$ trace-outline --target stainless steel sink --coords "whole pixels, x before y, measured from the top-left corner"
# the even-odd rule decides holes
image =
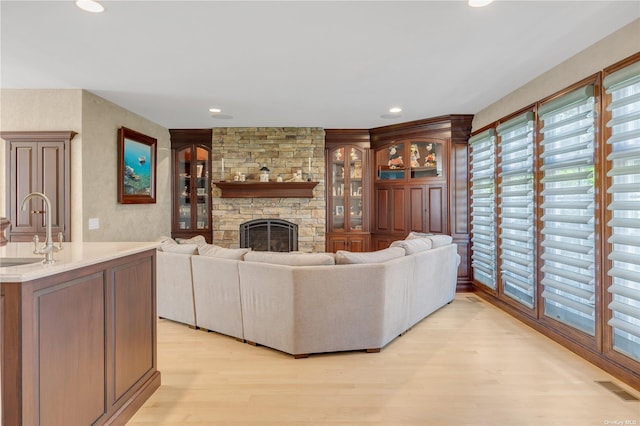
[[[23,265],[41,262],[43,258],[18,258],[6,257],[4,258],[0,258],[0,268],[7,267]]]

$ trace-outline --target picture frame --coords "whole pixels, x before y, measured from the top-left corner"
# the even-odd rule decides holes
[[[121,127],[118,131],[117,139],[118,147],[118,186],[117,190],[118,202],[122,204],[141,204],[156,203],[156,173],[157,139],[125,127]]]
[[[336,207],[336,215],[340,216],[344,214],[344,206],[340,205],[339,205],[337,206]]]

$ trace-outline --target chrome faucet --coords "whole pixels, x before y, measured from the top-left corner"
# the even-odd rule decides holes
[[[46,238],[43,246],[38,249],[39,238],[36,234],[33,239],[34,243],[34,254],[44,254],[45,257],[42,263],[49,264],[54,263],[53,253],[62,250],[62,243],[63,237],[62,232],[59,232],[58,237],[59,241],[58,245],[54,245],[52,237],[51,203],[49,199],[45,194],[38,192],[34,192],[29,194],[23,199],[21,208],[24,212],[26,210],[28,201],[35,197],[39,197],[43,199],[46,211]],[[32,210],[31,213],[37,213],[38,211]]]

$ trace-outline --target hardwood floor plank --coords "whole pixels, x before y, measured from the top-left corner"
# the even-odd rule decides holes
[[[255,347],[215,333],[203,333],[166,320],[158,321],[158,361],[163,384],[130,421],[129,425],[239,425],[305,425],[443,426],[447,425],[578,426],[615,424],[640,425],[640,402],[623,400],[595,381],[611,381],[638,398],[638,392],[559,345],[472,294],[458,294],[455,301],[427,318],[377,353],[353,352],[326,354],[312,354],[309,358],[296,360],[292,356],[261,346]]]

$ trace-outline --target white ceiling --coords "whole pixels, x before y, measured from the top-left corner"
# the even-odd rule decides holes
[[[452,113],[473,114],[640,16],[640,1],[497,1],[485,8],[469,8],[464,1],[282,1],[103,1],[105,13],[93,15],[76,8],[73,1],[1,1],[0,6],[0,80],[2,88],[83,88],[168,128],[194,128],[264,126],[314,126],[328,128],[370,128]],[[381,118],[393,105],[404,108],[399,118]],[[223,110],[216,118],[208,111],[212,106]]]

